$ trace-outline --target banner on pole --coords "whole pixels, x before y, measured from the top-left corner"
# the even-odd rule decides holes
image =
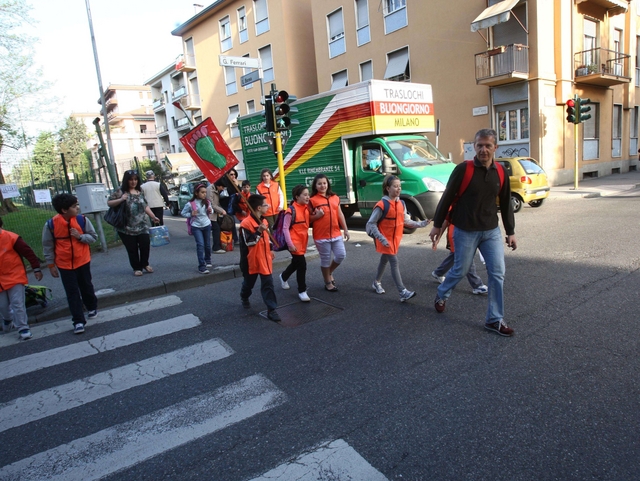
[[[213,183],[220,179],[224,174],[239,163],[233,152],[229,147],[216,127],[210,117],[195,127],[182,137],[181,136],[180,141],[196,164],[210,183]]]

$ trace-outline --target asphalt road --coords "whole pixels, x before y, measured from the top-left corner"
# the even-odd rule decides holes
[[[128,317],[103,311],[83,336],[75,336],[63,322],[63,332],[46,335],[34,328],[34,340],[0,349],[0,429],[4,448],[0,454],[0,479],[71,479],[158,480],[253,480],[275,468],[281,470],[259,479],[368,480],[640,480],[640,415],[638,342],[639,228],[640,191],[614,197],[550,200],[537,210],[526,206],[516,216],[517,251],[506,253],[506,322],[517,331],[513,338],[503,338],[482,329],[487,298],[473,295],[465,280],[455,289],[444,314],[436,314],[432,306],[436,285],[429,275],[446,254],[443,245],[434,253],[427,242],[429,227],[405,238],[399,255],[403,280],[419,296],[400,304],[388,272],[382,283],[388,293],[377,296],[370,287],[379,260],[360,220],[353,219],[345,264],[335,272],[339,293],[324,292],[317,259],[308,264],[309,294],[342,310],[291,329],[261,318],[262,301],[255,290],[250,311],[240,308],[238,279],[180,292],[167,305],[155,300]],[[69,362],[52,365],[71,346],[112,334],[118,339],[131,339],[123,331],[145,326],[158,338],[145,334],[131,345],[104,347],[121,341],[94,342],[83,359],[71,353]],[[294,279],[290,291],[276,290],[281,305],[297,302]],[[160,335],[156,323],[166,320],[178,331]],[[334,460],[316,461],[326,447],[333,448]],[[43,368],[29,373],[39,352],[45,358]],[[18,363],[26,373],[13,376],[11,362]],[[479,275],[486,280],[486,270],[479,264]]]

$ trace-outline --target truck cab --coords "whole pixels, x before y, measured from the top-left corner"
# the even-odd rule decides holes
[[[432,219],[438,203],[444,190],[448,179],[455,165],[441,154],[425,136],[417,135],[374,137],[362,139],[353,139],[351,151],[353,157],[352,194],[348,196],[355,199],[355,203],[343,206],[346,215],[350,215],[359,210],[363,217],[368,218],[382,195],[382,185],[386,174],[393,174],[400,178],[402,189],[401,197],[404,201],[411,216],[416,219]]]

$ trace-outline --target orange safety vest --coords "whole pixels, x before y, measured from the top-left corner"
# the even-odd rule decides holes
[[[272,216],[277,214],[280,202],[279,195],[279,191],[280,187],[276,182],[272,181],[268,188],[262,181],[257,187],[257,191],[267,199],[267,202],[270,206],[265,215],[266,216]]]
[[[374,239],[377,252],[383,254],[396,255],[398,251],[403,234],[404,224],[404,206],[401,200],[389,202],[389,208],[386,216],[378,221],[378,228],[382,234],[388,241],[390,247],[385,247],[376,239]],[[384,212],[384,204],[381,199],[375,206]]]
[[[83,230],[74,216],[68,223],[59,213],[53,219],[53,234],[55,246],[54,248],[55,256],[55,265],[59,268],[70,270],[80,267],[90,262],[91,258],[89,245],[81,242],[70,235],[70,229],[75,228],[78,232],[83,233]]]
[[[290,227],[290,233],[291,239],[297,250],[291,254],[298,255],[304,255],[306,252],[308,241],[308,230],[310,223],[310,214],[307,205],[301,204],[294,202],[293,207],[295,210],[295,220]],[[291,207],[288,207],[287,213],[291,214]]]
[[[333,195],[328,198],[321,194],[317,194],[310,198],[310,203],[314,209],[322,208],[324,212],[323,216],[313,221],[313,239],[318,240],[335,238],[342,235],[340,228],[339,219],[340,200],[338,195]]]
[[[249,274],[256,274],[271,275],[273,270],[272,265],[271,248],[268,233],[266,229],[256,244],[252,246],[247,246],[248,250],[248,258]],[[240,227],[251,233],[255,233],[259,225],[253,216],[249,216],[241,222]],[[261,219],[261,223],[268,225],[267,219]]]
[[[20,235],[16,234],[3,229],[0,235],[0,292],[9,290],[16,285],[21,284],[26,285],[28,282],[26,271],[21,256],[14,250],[14,246]]]
[[[238,200],[238,206],[240,207],[240,211],[235,214],[237,218],[241,221],[245,219],[249,214],[250,210],[248,206],[248,200],[251,194],[251,193],[245,194],[240,192]]]

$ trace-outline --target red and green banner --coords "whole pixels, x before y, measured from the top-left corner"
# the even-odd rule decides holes
[[[239,163],[237,158],[224,140],[221,134],[209,117],[195,127],[182,137],[181,136],[180,141],[187,151],[195,163],[210,183],[213,183],[220,179],[224,174]]]

